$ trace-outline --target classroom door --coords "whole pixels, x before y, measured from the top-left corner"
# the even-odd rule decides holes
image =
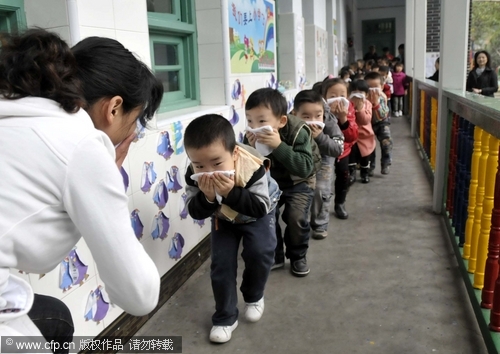
[[[363,55],[368,52],[368,47],[371,45],[375,45],[377,50],[377,56],[383,56],[382,48],[387,47],[394,56],[397,56],[395,45],[395,17],[386,19],[366,20],[362,21],[362,35]]]

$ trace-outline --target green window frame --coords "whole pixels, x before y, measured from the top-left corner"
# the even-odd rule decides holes
[[[151,58],[152,69],[164,84],[164,96],[158,113],[167,112],[199,105],[199,79],[195,13],[194,0],[171,0],[171,13],[148,12],[148,18]]]
[[[0,32],[16,33],[26,29],[26,20],[24,6],[24,0],[0,0]]]

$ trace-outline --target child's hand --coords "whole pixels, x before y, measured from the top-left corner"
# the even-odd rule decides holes
[[[342,102],[337,101],[332,105],[333,110],[332,111],[333,113],[337,118],[340,125],[344,124],[347,120],[348,107],[347,109]]]
[[[310,126],[309,124],[310,131],[311,129],[311,134],[313,138],[316,138],[322,133],[323,129],[319,126],[315,124],[311,124]]]
[[[371,90],[370,91],[367,97],[370,102],[371,102],[373,106],[379,105],[380,95],[379,91]]]
[[[272,149],[276,149],[281,143],[281,139],[278,130],[274,129],[273,130],[272,132],[268,131],[262,132],[257,134],[257,142],[268,146],[272,148]]]
[[[255,143],[257,139],[255,134],[247,131],[246,134],[246,136],[250,145],[255,148]]]
[[[408,90],[406,89],[405,88],[404,94],[407,95],[408,94]]]
[[[211,202],[215,202],[216,197],[215,192],[215,188],[213,176],[212,176],[205,174],[200,177],[198,181],[198,187],[204,194],[207,200]]]
[[[356,97],[352,97],[351,100],[354,106],[356,111],[360,111],[363,110],[364,106],[364,100],[362,98]]]
[[[225,198],[227,198],[227,196],[233,188],[234,186],[234,176],[228,177],[223,174],[224,173],[215,172],[213,175],[213,184],[217,193]]]

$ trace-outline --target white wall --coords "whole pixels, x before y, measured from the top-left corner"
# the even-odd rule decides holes
[[[405,6],[392,6],[390,7],[360,8],[357,12],[357,19],[354,23],[355,29],[355,38],[354,43],[356,60],[358,58],[362,58],[364,54],[368,51],[368,48],[362,48],[362,21],[365,20],[381,19],[386,18],[395,18],[396,24],[396,28],[395,49],[401,44],[405,42],[405,38],[406,26],[405,27],[406,10]],[[397,55],[397,50],[393,54]]]

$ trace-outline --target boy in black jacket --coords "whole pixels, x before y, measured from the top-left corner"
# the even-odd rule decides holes
[[[191,163],[186,172],[187,209],[193,219],[204,219],[212,215],[212,225],[211,242],[212,247],[211,280],[217,309],[212,318],[213,326],[209,336],[212,342],[223,343],[231,340],[231,334],[238,324],[237,292],[236,286],[238,247],[243,237],[243,248],[242,257],[246,265],[240,290],[245,301],[245,316],[248,321],[255,322],[260,319],[264,310],[264,289],[273,262],[276,243],[274,209],[278,201],[280,192],[277,184],[269,175],[265,166],[266,160],[252,148],[237,144],[232,126],[224,117],[212,114],[200,117],[192,121],[185,130],[184,145]]]

